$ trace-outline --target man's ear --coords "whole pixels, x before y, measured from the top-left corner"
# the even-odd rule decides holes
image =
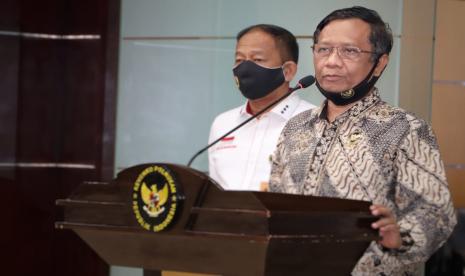
[[[297,64],[293,61],[287,61],[282,65],[285,79],[286,82],[290,82],[295,76],[297,72]]]
[[[374,74],[372,75],[379,77],[387,65],[389,61],[389,56],[387,54],[383,54],[379,59],[378,63],[374,71]]]

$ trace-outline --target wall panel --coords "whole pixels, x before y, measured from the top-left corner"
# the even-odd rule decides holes
[[[101,276],[108,275],[108,266],[81,240],[72,231],[54,230],[54,223],[62,218],[61,210],[55,206],[55,199],[67,197],[83,180],[103,180],[113,177],[114,126],[116,93],[116,83],[119,19],[119,0],[23,1],[6,1],[2,2],[0,13],[0,88],[1,92],[0,111],[0,185],[4,199],[0,201],[2,221],[0,245],[1,275],[67,275],[71,276],[90,275]]]
[[[456,0],[439,0],[437,4],[436,37],[435,45],[434,78],[432,109],[432,123],[438,137],[441,153],[443,157],[455,206],[465,208],[465,125],[463,121],[463,106],[465,102],[465,56],[461,52],[465,47],[465,35],[461,27],[465,25],[465,17],[462,16],[465,12],[465,2]]]

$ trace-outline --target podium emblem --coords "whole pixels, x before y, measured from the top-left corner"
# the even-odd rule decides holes
[[[143,228],[149,231],[159,232],[165,230],[173,223],[176,216],[179,211],[182,197],[179,184],[173,175],[166,166],[153,165],[146,168],[139,174],[134,184],[132,197],[133,201],[133,211],[138,222]]]

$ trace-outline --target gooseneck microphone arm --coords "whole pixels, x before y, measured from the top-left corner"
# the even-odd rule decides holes
[[[252,120],[256,118],[262,114],[266,111],[271,107],[280,102],[289,96],[295,91],[300,89],[305,88],[311,85],[315,82],[315,78],[310,75],[301,79],[295,87],[294,87],[287,93],[271,103],[269,105],[262,109],[251,117],[246,120],[235,127],[220,137],[203,148],[196,153],[188,162],[187,166],[190,167],[192,163],[198,156],[223,139]]]

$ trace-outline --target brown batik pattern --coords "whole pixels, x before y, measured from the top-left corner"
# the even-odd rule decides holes
[[[432,129],[423,121],[399,108],[393,107],[380,100],[377,90],[376,91],[357,103],[331,123],[326,120],[325,106],[304,112],[291,119],[283,130],[274,154],[270,182],[270,191],[275,192],[365,200],[384,205],[393,210],[401,230],[403,245],[399,250],[386,250],[373,241],[352,272],[353,275],[414,275],[420,264],[425,261],[449,236],[456,222],[455,215],[448,188],[443,165]]]

